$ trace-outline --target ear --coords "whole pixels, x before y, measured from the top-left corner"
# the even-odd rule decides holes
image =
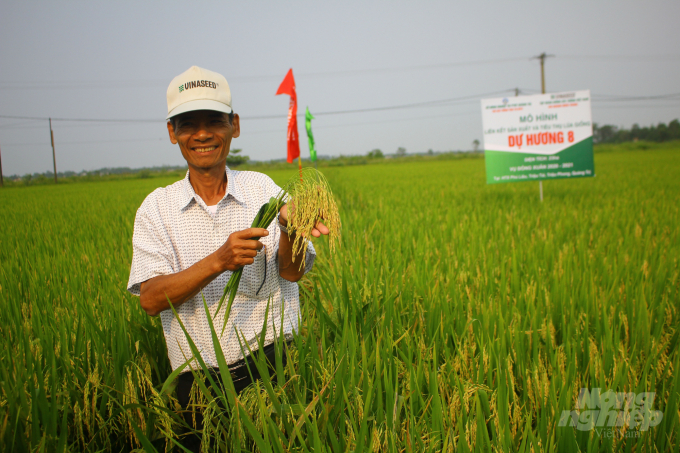
[[[173,123],[170,121],[167,122],[167,127],[169,135],[170,140],[172,144],[176,144],[179,142],[178,141],[175,134]]]
[[[240,136],[240,123],[239,116],[238,114],[234,114],[234,119],[233,117],[232,125],[233,129],[232,138],[236,138]]]

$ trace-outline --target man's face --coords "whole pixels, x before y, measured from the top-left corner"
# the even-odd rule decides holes
[[[225,165],[229,152],[231,140],[240,135],[239,117],[235,114],[230,124],[228,113],[206,110],[188,112],[178,115],[175,120],[167,123],[170,139],[173,144],[179,144],[182,153],[189,166],[202,169],[206,169]]]

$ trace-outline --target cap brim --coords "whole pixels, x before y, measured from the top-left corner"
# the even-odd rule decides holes
[[[206,110],[210,110],[222,112],[229,114],[232,113],[231,107],[219,101],[202,99],[204,100],[195,100],[186,102],[176,107],[168,113],[166,119],[169,119],[175,116],[189,111]]]

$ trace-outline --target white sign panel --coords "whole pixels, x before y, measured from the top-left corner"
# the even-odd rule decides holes
[[[482,100],[482,116],[484,132],[484,144],[488,183],[510,182],[523,180],[564,178],[594,175],[592,148],[592,122],[589,90],[489,99]]]

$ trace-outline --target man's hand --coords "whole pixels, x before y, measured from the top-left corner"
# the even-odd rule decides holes
[[[300,280],[304,274],[304,263],[300,262],[302,258],[302,253],[295,256],[295,260],[293,263],[293,253],[292,249],[293,241],[287,234],[281,234],[279,245],[278,259],[279,261],[279,275],[283,278],[289,281],[296,282]],[[317,237],[329,234],[329,229],[321,222],[317,222],[316,226],[312,231],[312,236]],[[281,208],[279,218],[280,224],[287,227],[288,221],[288,203]],[[295,209],[291,202],[290,210]]]
[[[316,227],[311,231],[312,236],[318,238],[322,235],[328,235],[330,231],[322,222],[317,222]],[[283,226],[287,226],[288,218],[288,203],[281,208],[280,213],[280,217],[279,215],[280,222]],[[294,206],[291,202],[291,212],[294,208]]]
[[[169,308],[168,297],[176,308],[193,297],[219,275],[228,270],[234,271],[253,263],[258,250],[262,249],[263,243],[251,238],[266,236],[270,233],[265,229],[257,228],[251,228],[232,233],[227,240],[217,251],[183,271],[174,274],[157,276],[142,283],[140,289],[140,303],[143,309],[150,315],[156,315]]]
[[[239,231],[232,233],[224,244],[215,252],[218,268],[222,272],[227,270],[234,271],[253,263],[257,252],[262,249],[263,245],[260,241],[253,239],[266,236],[269,234],[268,230],[261,228],[250,228],[245,230]]]

